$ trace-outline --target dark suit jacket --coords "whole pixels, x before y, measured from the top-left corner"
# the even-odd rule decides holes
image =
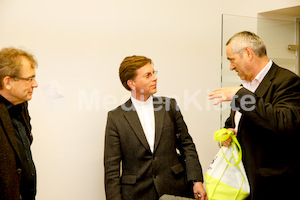
[[[3,97],[0,97],[0,200],[15,200],[20,199],[20,183],[22,171],[22,166],[20,160],[20,154],[18,146],[15,137],[15,130],[11,121],[8,111],[4,102],[3,101]],[[26,124],[27,133],[31,133],[30,118],[27,109],[27,102],[23,103],[25,108],[22,113],[22,115]],[[28,134],[31,142],[33,138]]]
[[[203,180],[202,171],[194,144],[188,132],[187,127],[179,110],[174,113],[177,124],[181,133],[181,141],[186,157],[186,167],[180,163],[176,150],[174,126],[169,114],[166,110],[166,105],[162,103],[161,99],[154,97],[155,133],[155,139],[154,152],[151,151],[144,133],[138,116],[130,99],[124,104],[114,110],[109,112],[107,122],[105,137],[105,151],[104,155],[106,196],[108,200],[153,200],[157,198],[155,195],[161,196],[164,194],[185,195],[188,189],[185,181],[196,180]],[[167,99],[170,101],[174,111],[175,111],[176,103],[174,99]],[[121,176],[120,173],[120,163],[121,165]]]
[[[293,200],[300,187],[299,177],[300,167],[299,151],[300,127],[300,80],[298,76],[288,70],[278,67],[274,62],[271,68],[255,92],[255,94],[244,88],[237,92],[237,98],[232,101],[232,109],[234,104],[242,114],[237,134],[238,139],[241,145],[243,152],[243,161],[251,187],[251,199],[259,200],[262,199],[291,199],[285,195],[289,195]],[[245,111],[254,105],[249,105],[246,110],[242,110],[242,99],[245,95],[249,95],[255,99],[255,103],[252,111]],[[234,122],[234,112],[232,111],[230,116],[225,123],[225,127],[230,128],[235,127]]]

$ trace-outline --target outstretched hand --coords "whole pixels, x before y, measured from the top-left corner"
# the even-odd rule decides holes
[[[208,95],[208,96],[210,100],[218,98],[217,99],[217,101],[212,104],[215,105],[216,105],[222,102],[227,101],[231,101],[236,93],[243,87],[241,86],[237,86],[239,87],[227,87],[221,88],[214,90],[209,94]]]

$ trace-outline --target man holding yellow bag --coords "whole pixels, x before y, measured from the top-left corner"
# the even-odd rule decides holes
[[[250,196],[246,199],[257,200],[280,199],[296,199],[300,197],[298,191],[300,187],[300,164],[298,143],[300,138],[300,78],[295,74],[278,66],[268,58],[265,44],[256,34],[245,31],[235,34],[227,43],[226,51],[227,57],[231,64],[230,69],[235,70],[242,81],[242,86],[222,88],[215,90],[209,94],[209,99],[218,99],[214,104],[216,105],[224,101],[231,101],[231,113],[225,124],[225,128],[235,133],[243,151],[242,161],[250,184]],[[223,146],[228,146],[232,143],[230,138],[222,143]]]

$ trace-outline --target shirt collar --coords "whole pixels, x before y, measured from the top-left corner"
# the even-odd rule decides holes
[[[0,96],[1,100],[3,101],[6,107],[10,114],[11,112],[15,113],[19,113],[21,112],[23,108],[23,104],[14,105],[1,95]]]
[[[9,108],[13,107],[13,104],[10,102],[5,98],[1,95],[0,96],[1,100],[3,101],[7,109],[11,109]]]
[[[153,105],[153,96],[151,95],[147,100],[143,102],[144,101],[140,101],[131,96],[131,100],[135,106],[146,106]]]

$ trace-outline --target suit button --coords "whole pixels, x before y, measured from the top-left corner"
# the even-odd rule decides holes
[[[22,169],[18,168],[17,170],[17,174],[20,175],[22,171]]]

